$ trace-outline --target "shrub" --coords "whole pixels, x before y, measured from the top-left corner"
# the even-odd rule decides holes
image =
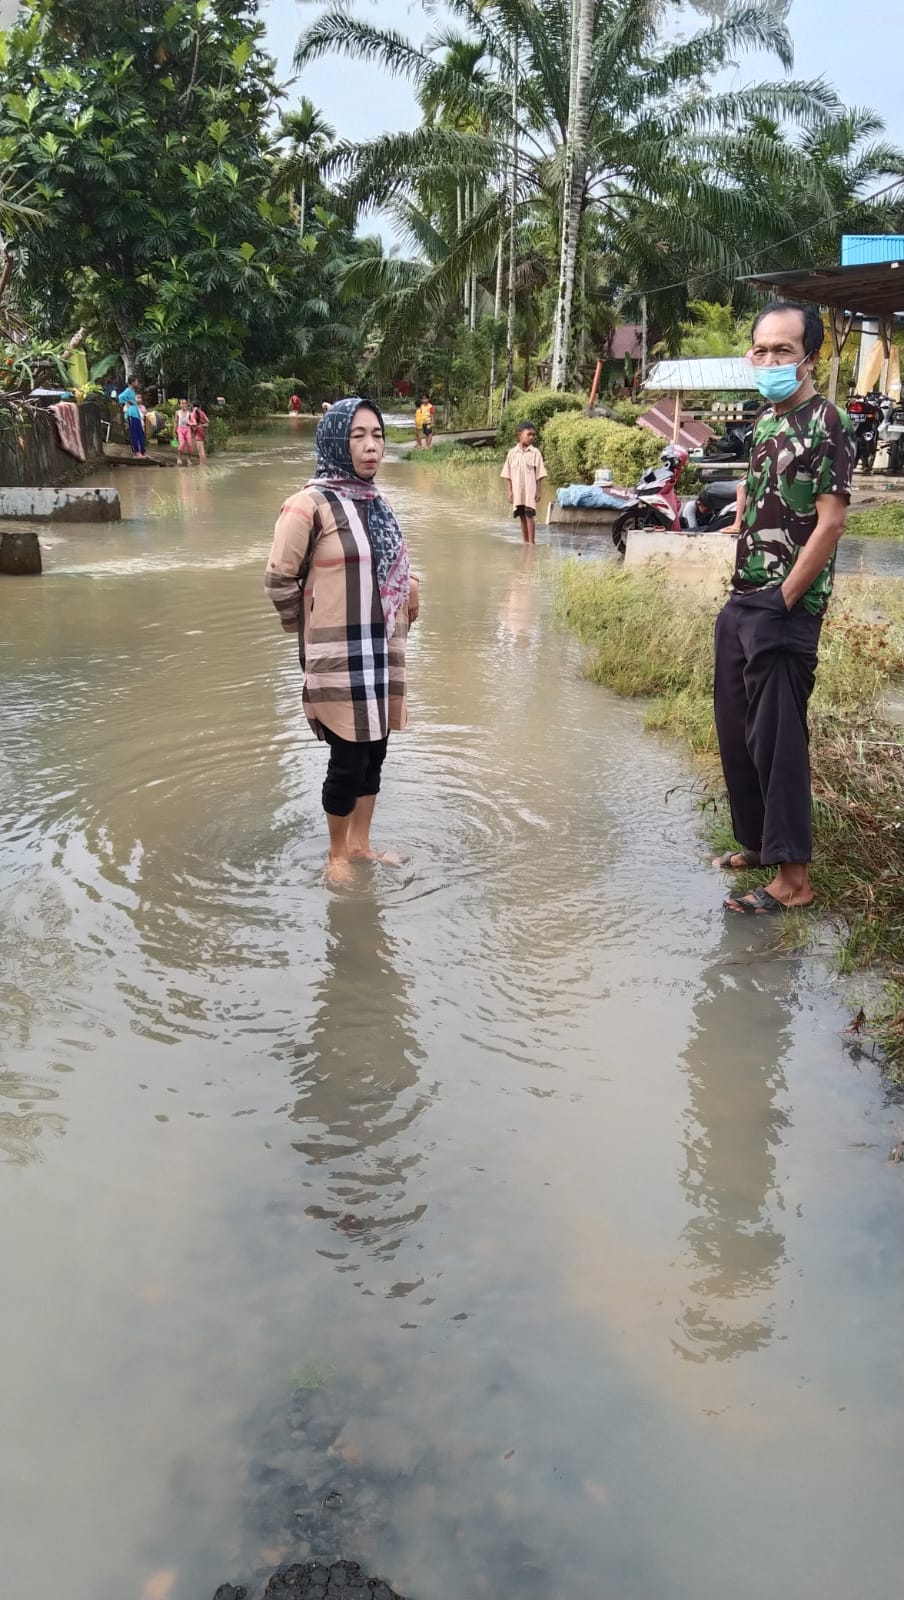
[[[207,454],[215,453],[225,447],[233,431],[224,417],[220,416],[210,417],[206,441]]]
[[[658,461],[664,443],[647,430],[583,416],[560,415],[550,418],[543,430],[541,445],[551,482],[556,485],[578,482],[591,482],[596,468],[609,467],[616,484],[633,486],[644,472]]]
[[[502,413],[496,441],[508,448],[516,442],[519,424],[529,420],[536,425],[538,432],[542,432],[545,423],[556,414],[580,412],[583,408],[583,401],[577,395],[549,390],[536,390],[525,393],[515,394]]]

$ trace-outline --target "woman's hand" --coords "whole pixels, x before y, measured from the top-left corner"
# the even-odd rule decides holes
[[[415,623],[418,619],[420,606],[419,595],[420,595],[419,584],[419,578],[412,576],[409,581],[408,602],[408,620],[410,625]]]

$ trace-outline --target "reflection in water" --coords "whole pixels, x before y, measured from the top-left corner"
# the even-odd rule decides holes
[[[756,967],[743,960],[727,966],[724,940],[722,953],[703,975],[701,992],[694,1007],[698,1026],[682,1057],[691,1094],[684,1146],[686,1161],[680,1177],[694,1215],[682,1232],[700,1270],[679,1318],[683,1333],[674,1346],[689,1361],[724,1360],[766,1347],[773,1335],[773,1295],[784,1256],[784,1237],[774,1224],[770,1208],[782,1206],[776,1186],[775,1157],[789,1131],[789,1117],[778,1102],[786,1087],[781,1063],[791,1035],[789,1013],[779,994],[759,981]]]
[[[540,593],[535,567],[536,547],[528,545],[519,549],[519,558],[505,597],[499,609],[499,636],[502,643],[514,646],[518,651],[525,650],[540,634]]]
[[[415,1146],[406,1150],[404,1137],[427,1102],[425,1094],[417,1092],[418,1070],[425,1059],[414,1032],[414,1012],[407,979],[400,973],[397,943],[384,927],[374,896],[333,896],[327,915],[327,966],[315,995],[316,1011],[309,1042],[291,1047],[291,1077],[299,1093],[289,1117],[303,1129],[294,1147],[314,1165],[328,1168],[327,1203],[308,1207],[308,1215],[330,1220],[338,1233],[366,1244],[374,1254],[390,1259],[427,1207],[406,1202],[406,1190],[422,1160]],[[340,1245],[329,1257],[344,1263],[350,1252]]]

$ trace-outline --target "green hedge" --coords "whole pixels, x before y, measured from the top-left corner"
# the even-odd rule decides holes
[[[519,425],[527,420],[533,422],[540,433],[549,419],[558,414],[579,412],[583,410],[583,402],[577,395],[549,390],[536,390],[525,393],[516,393],[502,413],[497,436],[497,443],[508,448],[516,442]]]
[[[596,468],[607,467],[612,471],[614,484],[632,487],[647,469],[658,462],[664,442],[646,429],[625,426],[606,420],[565,414],[551,417],[542,431],[541,446],[551,483],[558,486],[582,482],[591,483]]]

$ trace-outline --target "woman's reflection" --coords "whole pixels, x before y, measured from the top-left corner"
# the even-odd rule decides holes
[[[682,1232],[699,1268],[680,1318],[681,1336],[674,1342],[679,1353],[692,1361],[723,1360],[767,1346],[773,1334],[773,1291],[784,1257],[784,1236],[775,1225],[774,1213],[783,1208],[775,1174],[775,1158],[790,1119],[780,1101],[785,1089],[782,1061],[789,1027],[788,1005],[757,979],[756,969],[742,962],[729,966],[723,958],[708,969],[695,1009],[699,1026],[683,1057],[691,1090],[682,1183],[694,1214]]]
[[[367,1245],[371,1253],[391,1259],[426,1208],[422,1205],[406,1206],[407,1190],[421,1160],[420,1152],[404,1137],[429,1098],[418,1090],[418,1073],[424,1057],[416,1038],[408,981],[399,970],[397,944],[386,930],[373,898],[333,897],[327,919],[328,964],[315,997],[316,1011],[308,1044],[293,1047],[292,1081],[299,1092],[289,1115],[301,1128],[295,1147],[313,1165],[327,1168],[326,1191],[321,1204],[309,1206],[307,1214],[330,1220],[339,1234]],[[344,1262],[348,1251],[342,1246],[329,1255]]]

